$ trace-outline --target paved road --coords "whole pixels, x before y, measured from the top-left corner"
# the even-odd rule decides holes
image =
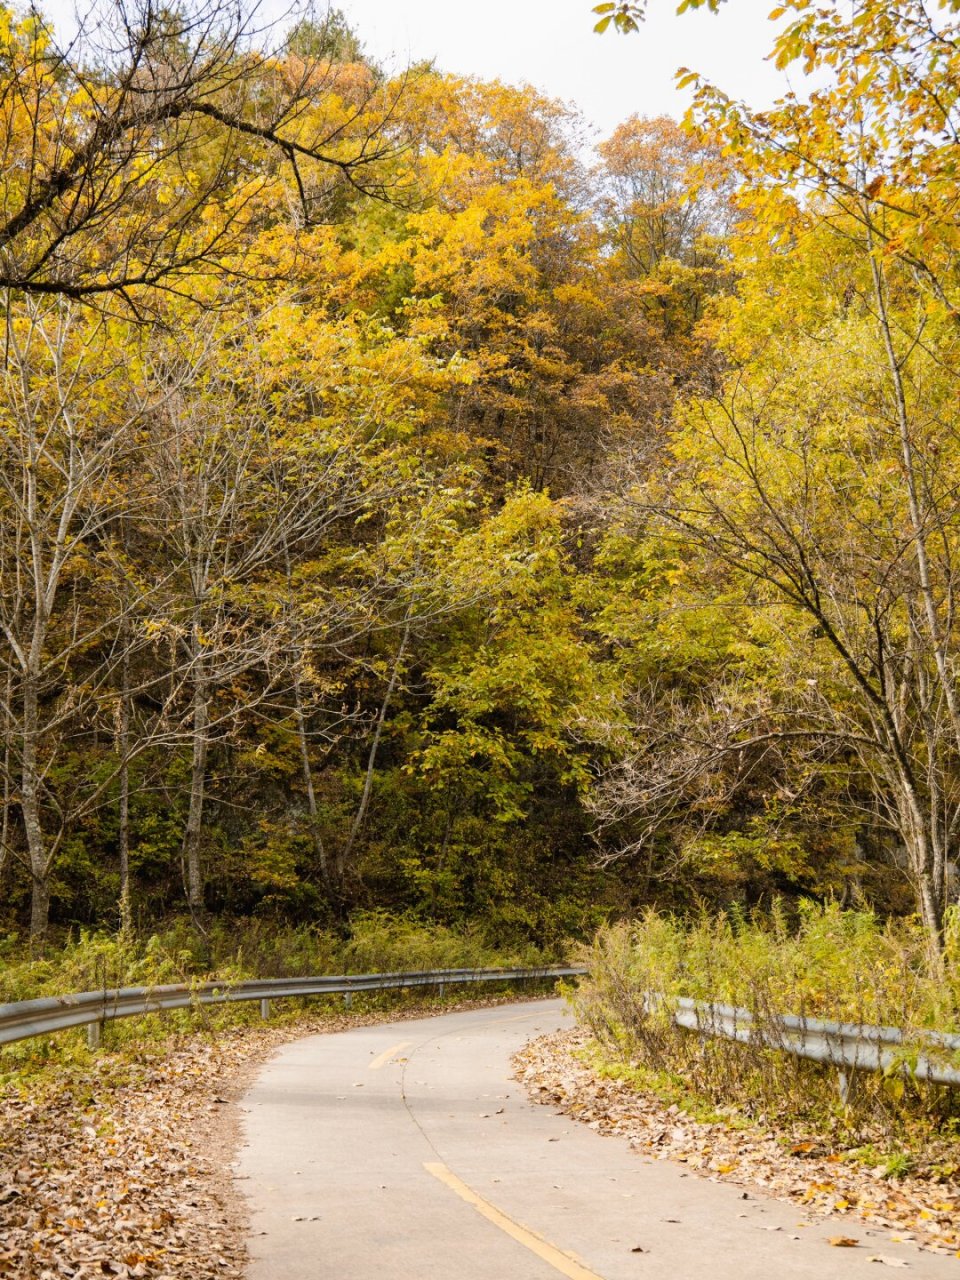
[[[238,1171],[253,1208],[250,1280],[558,1280],[787,1280],[847,1280],[884,1274],[870,1255],[908,1264],[914,1277],[960,1277],[960,1261],[919,1252],[843,1220],[802,1227],[798,1208],[753,1196],[746,1201],[732,1184],[703,1181],[673,1165],[633,1155],[622,1139],[604,1136],[526,1100],[522,1088],[509,1078],[509,1057],[527,1039],[570,1022],[561,1002],[552,999],[310,1037],[284,1047],[265,1069],[245,1099],[245,1139]],[[829,1247],[827,1237],[854,1234],[863,1246],[854,1250]]]

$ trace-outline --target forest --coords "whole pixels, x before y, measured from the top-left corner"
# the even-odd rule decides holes
[[[493,944],[551,947],[642,909],[831,901],[920,919],[934,953],[943,945],[960,837],[960,389],[959,6],[865,0],[849,12],[786,0],[773,39],[777,65],[808,71],[813,88],[759,113],[688,73],[694,104],[686,121],[631,117],[594,148],[576,110],[528,88],[453,76],[430,64],[388,75],[337,10],[265,35],[253,17],[218,0],[126,1],[97,8],[68,40],[37,13],[0,6],[0,287],[4,312],[0,416],[0,926],[37,944],[83,926],[143,932],[170,918],[314,924],[346,932],[363,912],[482,932]],[[605,4],[597,26],[637,24],[636,6]]]

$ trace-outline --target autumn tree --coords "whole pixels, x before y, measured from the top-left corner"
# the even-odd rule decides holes
[[[668,116],[645,119],[634,116],[618,127],[598,149],[601,159],[602,204],[609,236],[617,255],[616,267],[626,279],[641,280],[647,287],[640,301],[661,312],[666,336],[684,336],[702,316],[704,299],[723,285],[730,269],[723,257],[724,243],[734,224],[733,176],[715,144],[690,134]]]
[[[558,923],[589,879],[580,799],[590,786],[590,746],[578,731],[580,705],[599,697],[600,684],[577,613],[577,577],[564,545],[563,506],[521,484],[499,504],[484,500],[471,519],[471,491],[431,502],[437,522],[419,557],[433,587],[422,594],[406,662],[408,687],[397,689],[398,710],[385,754],[391,762],[378,781],[380,837],[364,858],[367,881],[384,893],[415,890],[438,918],[452,922],[483,918],[543,937],[556,936]]]
[[[464,463],[447,442],[441,398],[464,377],[460,361],[440,366],[421,339],[400,334],[369,317],[358,315],[331,323],[307,305],[286,304],[261,330],[267,340],[263,379],[274,410],[280,395],[308,401],[319,410],[289,435],[286,449],[274,455],[273,491],[279,504],[290,501],[301,511],[309,491],[311,522],[293,538],[278,512],[274,523],[282,542],[281,571],[263,584],[265,603],[283,601],[283,644],[271,706],[274,714],[292,713],[309,835],[327,902],[341,912],[357,879],[357,850],[369,815],[384,729],[415,651],[416,638],[444,617],[451,604],[437,593],[438,560],[449,547],[450,521],[463,502]],[[361,749],[360,786],[344,826],[326,839],[318,792],[331,789],[314,762],[314,747],[327,739],[334,723]],[[336,698],[352,681],[377,692],[372,706],[348,712]]]
[[[122,484],[151,405],[137,382],[135,363],[106,323],[63,300],[29,300],[8,312],[6,360],[0,379],[0,576],[1,667],[4,673],[4,829],[8,852],[27,865],[31,886],[31,933],[41,938],[47,927],[51,879],[62,844],[79,815],[104,800],[112,770],[86,778],[71,763],[78,736],[94,726],[109,732],[115,705],[115,679],[123,658],[119,635],[140,589],[131,583],[118,541],[124,517],[137,503],[136,483]],[[11,805],[19,812],[20,824],[9,822]]]
[[[364,550],[355,526],[412,487],[406,450],[407,414],[419,421],[423,411],[412,395],[436,373],[415,344],[400,340],[361,317],[331,322],[287,299],[252,315],[240,306],[190,336],[157,340],[150,377],[180,389],[163,402],[144,461],[151,478],[158,596],[167,594],[168,609],[149,624],[175,641],[175,669],[190,688],[190,783],[183,851],[188,904],[197,915],[203,911],[202,835],[210,745],[267,702],[274,713],[292,700],[309,804],[315,807],[306,706],[311,670],[323,665],[322,651],[341,647],[370,626],[385,597],[364,586],[349,566]],[[334,873],[321,843],[315,845],[325,886],[333,893]]]
[[[198,278],[239,270],[252,224],[263,218],[282,173],[289,176],[300,222],[307,225],[325,216],[340,181],[363,193],[385,194],[380,164],[396,146],[386,130],[399,87],[382,85],[362,64],[341,64],[332,55],[354,55],[332,13],[327,40],[322,22],[309,42],[304,37],[271,50],[257,18],[243,8],[213,0],[173,9],[148,0],[108,2],[85,13],[75,38],[63,45],[35,11],[20,19],[9,7],[0,12],[5,67],[0,85],[0,153],[4,158],[0,197],[0,286],[33,294],[121,300],[136,314],[151,305],[152,291],[194,292]]]
[[[449,414],[457,429],[486,449],[488,468],[503,484],[521,478],[558,493],[571,491],[600,466],[605,432],[654,415],[661,389],[651,371],[661,366],[663,327],[646,314],[605,263],[603,238],[588,211],[595,196],[590,175],[579,156],[582,124],[572,110],[531,90],[436,75],[423,76],[408,90],[403,125],[410,130],[409,181],[422,192],[422,206],[404,217],[404,237],[383,246],[383,273],[403,300],[400,320],[418,325],[440,357],[460,356],[471,361],[472,378],[459,389]]]
[[[718,564],[769,617],[780,616],[780,639],[769,649],[771,661],[794,673],[793,687],[779,701],[771,734],[837,743],[857,765],[875,809],[903,843],[908,877],[935,950],[942,936],[949,872],[959,836],[956,600],[956,359],[952,183],[956,154],[956,23],[933,19],[922,3],[895,7],[861,6],[849,17],[834,10],[809,12],[802,6],[775,46],[781,66],[798,59],[827,80],[803,102],[789,96],[768,112],[754,112],[710,86],[697,84],[697,109],[708,138],[735,151],[747,184],[739,249],[740,299],[719,311],[718,337],[731,369],[720,397],[695,402],[681,415],[668,484],[647,489],[647,501],[680,559]]]

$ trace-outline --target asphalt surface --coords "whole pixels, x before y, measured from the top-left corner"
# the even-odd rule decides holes
[[[236,1169],[252,1207],[249,1280],[558,1280],[786,1280],[845,1280],[882,1275],[882,1266],[908,1266],[914,1277],[960,1277],[960,1260],[925,1253],[844,1219],[806,1221],[799,1209],[727,1183],[704,1181],[670,1163],[636,1156],[622,1139],[604,1136],[544,1106],[531,1104],[510,1073],[509,1058],[528,1039],[571,1023],[562,1001],[552,1000],[490,1008],[310,1037],[284,1047],[263,1071],[244,1101],[245,1142]],[[859,1248],[835,1248],[826,1243],[832,1235],[857,1236]]]

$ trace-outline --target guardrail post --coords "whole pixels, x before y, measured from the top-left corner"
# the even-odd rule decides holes
[[[350,1010],[352,1005],[352,992],[348,991],[344,993],[343,1000],[345,1010]]]
[[[102,1021],[87,1023],[86,1030],[87,1046],[91,1051],[96,1050],[99,1046],[101,1041]]]
[[[853,1073],[840,1069],[838,1072],[838,1085],[841,1102],[845,1106],[849,1104],[853,1089],[854,1081]]]
[[[444,995],[444,988],[445,984],[441,981],[438,985],[438,994],[440,999],[442,999]]]
[[[260,1011],[261,1019],[266,1020],[270,1018],[271,1012],[271,1002],[269,998],[261,998],[260,1003]]]

